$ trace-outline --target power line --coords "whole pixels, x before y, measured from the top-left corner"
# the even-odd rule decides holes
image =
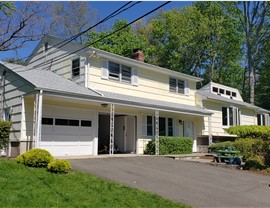
[[[159,9],[164,6],[170,3],[172,1],[168,1],[166,2],[152,10],[141,16],[129,23],[125,25],[111,33],[93,42],[92,42],[81,48],[72,52],[68,52],[67,54],[64,54],[56,59],[54,58],[53,58],[49,60],[45,63],[42,63],[33,67],[32,69],[37,69],[37,68],[52,64],[52,62],[55,62],[67,57],[70,55],[80,51],[89,47],[89,46],[94,44],[116,33],[122,30],[130,25],[134,23],[140,19],[145,17]],[[27,71],[25,70],[21,70],[23,71]],[[17,72],[21,72],[21,71],[17,71]],[[29,68],[28,70],[30,70]]]
[[[56,44],[49,47],[48,48],[47,50],[49,50],[58,46],[60,48],[77,38],[88,31],[101,24],[116,16],[130,8],[141,2],[137,2],[127,8],[123,9],[123,8],[130,4],[133,1],[129,1],[118,9],[113,12],[104,18],[103,19],[92,26],[91,26],[85,30],[62,41]],[[30,55],[23,58],[20,58],[23,60],[30,57],[32,55]],[[39,52],[35,55],[38,55],[44,52],[40,51],[42,52]],[[123,10],[121,11],[122,8]],[[62,44],[64,45],[61,45]],[[60,45],[62,46],[59,46]]]

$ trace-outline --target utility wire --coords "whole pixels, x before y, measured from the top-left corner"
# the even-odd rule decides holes
[[[170,3],[172,1],[168,1],[166,2],[152,10],[141,16],[129,23],[125,25],[111,33],[93,42],[86,44],[87,45],[79,49],[72,52],[71,52],[64,54],[56,59],[53,58],[49,60],[45,63],[42,63],[33,67],[32,69],[23,70],[19,71],[15,71],[17,72],[20,72],[30,70],[37,69],[37,68],[52,64],[52,62],[55,62],[67,57],[70,55],[78,52],[89,47],[89,46],[94,44],[116,33],[122,30],[130,25],[134,23],[140,19],[145,17],[159,9],[166,5]]]
[[[58,46],[60,48],[72,41],[74,40],[88,31],[101,24],[105,22],[119,14],[123,12],[137,4],[141,2],[137,2],[125,9],[123,9],[125,7],[131,3],[133,1],[129,1],[118,9],[113,12],[104,18],[102,20],[91,26],[85,30],[62,41],[56,44],[49,47],[48,46],[48,50],[49,50]],[[20,59],[24,59],[23,60],[28,58],[32,55],[30,55]],[[38,54],[43,53],[43,51],[40,52],[35,55],[40,55]],[[121,11],[122,8],[123,10]],[[63,45],[61,45],[62,43]],[[60,44],[61,46],[59,46]]]

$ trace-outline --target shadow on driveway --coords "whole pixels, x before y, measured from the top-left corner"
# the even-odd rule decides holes
[[[230,169],[212,166],[208,164],[203,164],[194,162],[179,160],[174,160],[170,158],[158,157],[137,157],[115,158],[82,159],[70,160],[73,169],[84,172],[88,172],[100,177],[110,180],[126,184],[130,186],[152,192],[173,200],[197,207],[270,207],[270,177],[248,173]]]

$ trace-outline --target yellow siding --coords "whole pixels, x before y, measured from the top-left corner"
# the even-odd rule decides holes
[[[117,93],[121,94],[130,95],[146,98],[170,102],[178,102],[184,104],[195,106],[195,100],[194,96],[196,88],[196,82],[189,81],[189,95],[179,94],[169,92],[169,76],[164,74],[159,73],[155,73],[151,71],[140,68],[137,68],[138,72],[138,86],[134,86],[130,84],[122,83],[117,81],[102,79],[101,76],[101,63],[100,59],[90,59],[91,66],[89,72],[88,86],[93,89],[98,90]]]

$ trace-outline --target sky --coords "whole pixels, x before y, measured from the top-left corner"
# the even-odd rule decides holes
[[[164,3],[164,1],[144,1],[130,9],[111,19],[108,22],[104,23],[108,26],[112,25],[116,19],[125,19],[129,22],[130,22],[155,8],[160,5]],[[101,20],[111,13],[122,6],[126,3],[128,2],[125,1],[92,1],[88,3],[96,10]],[[31,53],[37,45],[39,41],[34,41],[36,42],[31,42],[27,43],[24,47],[20,49],[16,52],[14,51],[0,52],[0,60],[4,60],[7,58],[15,57],[23,58],[30,55]],[[173,8],[181,8],[184,6],[189,6],[193,3],[192,2],[186,1],[174,1],[162,7],[162,10],[169,10]],[[20,2],[17,2],[16,1],[15,5],[19,6]],[[156,12],[148,16],[148,18],[155,14]]]

